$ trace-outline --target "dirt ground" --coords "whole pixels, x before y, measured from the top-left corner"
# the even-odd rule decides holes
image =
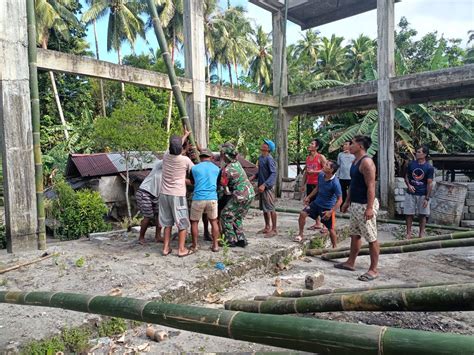
[[[332,262],[301,256],[303,245],[292,242],[291,237],[297,230],[297,215],[279,213],[280,234],[268,240],[255,233],[262,227],[263,220],[259,211],[252,210],[244,222],[250,244],[246,249],[230,248],[228,259],[232,263],[223,271],[215,269],[215,263],[225,261],[223,251],[212,253],[209,249],[210,243],[201,243],[201,251],[184,259],[173,255],[161,257],[161,246],[151,242],[143,247],[136,243],[137,235],[124,233],[113,238],[92,241],[82,240],[49,244],[47,251],[58,255],[40,263],[0,275],[0,290],[81,292],[91,294],[107,294],[114,288],[119,288],[124,296],[146,299],[158,299],[222,309],[224,301],[231,299],[251,299],[257,295],[270,295],[275,289],[274,282],[277,275],[282,280],[284,289],[303,289],[305,275],[320,271],[325,275],[325,287],[353,287],[362,286],[356,277],[366,271],[369,261],[368,255],[359,257],[356,272],[335,269]],[[378,285],[411,282],[474,281],[474,248],[452,248],[403,254],[382,255],[380,261],[381,276],[373,283]],[[7,349],[16,350],[29,341],[57,334],[63,327],[75,327],[87,323],[99,321],[102,317],[57,309],[0,304],[0,351]],[[144,325],[128,331],[123,339],[100,339],[96,352],[107,352],[111,347],[120,354],[149,342],[149,352],[254,352],[283,350],[277,348],[165,328],[155,324],[155,328],[169,331],[169,339],[159,344],[146,338]],[[387,312],[333,312],[307,316],[343,321],[474,335],[474,312],[415,313]],[[17,254],[0,254],[0,269],[38,256],[40,251]],[[382,242],[394,239],[402,233],[402,227],[393,225],[379,225],[379,238]],[[284,202],[287,207],[298,207],[298,201]],[[342,229],[349,221],[339,218],[338,225]],[[175,240],[172,245],[176,254],[177,245]],[[340,245],[349,245],[348,239]],[[278,262],[280,269],[274,267]]]

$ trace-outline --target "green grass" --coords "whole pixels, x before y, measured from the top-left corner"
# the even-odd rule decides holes
[[[126,331],[127,329],[127,324],[125,320],[121,318],[120,318],[113,317],[108,320],[103,322],[99,325],[98,333],[100,337],[109,337],[120,334]]]
[[[67,328],[62,331],[60,335],[37,341],[33,341],[29,343],[22,349],[21,354],[35,355],[54,354],[58,352],[77,353],[85,353],[89,348],[89,338],[91,333],[88,329],[82,328]]]

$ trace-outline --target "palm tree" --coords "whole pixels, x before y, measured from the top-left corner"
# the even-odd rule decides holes
[[[342,37],[338,37],[333,34],[330,39],[326,37],[322,38],[322,42],[319,48],[319,59],[316,68],[316,79],[335,80],[343,80],[345,76],[345,67],[346,63],[345,58],[345,48],[341,45],[344,38]]]
[[[314,67],[318,59],[318,48],[320,44],[321,39],[319,36],[319,31],[310,29],[306,31],[303,35],[303,39],[298,40],[295,46],[295,56],[299,58],[301,62],[309,66],[310,67]]]
[[[80,23],[70,9],[75,2],[71,0],[35,0],[35,7],[37,39],[42,48],[47,49],[51,30],[61,37],[67,40],[70,38],[69,30],[71,26],[76,27],[80,27]],[[49,71],[50,79],[60,119],[64,130],[64,135],[66,139],[69,139],[69,134],[67,129],[63,111],[59,96],[53,71]]]
[[[350,47],[349,45],[347,54],[348,66],[348,72],[352,74],[352,80],[357,81],[363,80],[364,72],[363,68],[365,63],[375,57],[375,41],[366,36],[362,34],[356,39],[351,40]]]
[[[257,53],[251,61],[249,69],[249,75],[256,84],[258,88],[258,92],[267,91],[271,87],[272,73],[272,65],[271,42],[271,38],[270,34],[265,33],[262,26],[258,26],[255,37],[254,45],[257,49]]]
[[[124,41],[129,42],[132,47],[138,35],[145,38],[144,28],[144,24],[139,15],[147,7],[144,2],[133,0],[92,0],[92,6],[82,15],[82,20],[87,23],[91,22],[93,19],[97,20],[102,18],[108,14],[107,49],[109,52],[113,50],[117,51],[118,60],[118,64],[122,65],[121,52],[121,46]],[[121,83],[122,95],[125,91],[123,82]]]

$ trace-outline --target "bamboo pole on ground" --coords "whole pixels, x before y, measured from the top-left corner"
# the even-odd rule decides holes
[[[466,239],[447,240],[435,241],[410,245],[403,245],[399,246],[387,247],[380,248],[380,254],[393,254],[413,252],[435,249],[450,248],[463,247],[474,246],[474,238],[464,238]],[[343,258],[348,257],[350,253],[350,250],[346,251],[336,252],[331,252],[321,255],[322,260],[327,260]],[[370,255],[368,247],[363,249],[361,249],[358,255]]]
[[[432,224],[426,224],[426,228],[441,229],[445,230],[462,231],[473,231],[473,228],[467,228],[463,227],[451,226]],[[377,222],[390,224],[405,225],[406,222],[402,220],[389,219],[377,218]],[[282,208],[278,207],[274,209],[277,212],[287,213],[294,214],[299,214],[302,210],[290,208]],[[351,217],[349,215],[345,215],[337,214],[335,218],[348,219]],[[417,226],[420,224],[414,221],[412,225]],[[254,209],[258,209],[258,207],[250,207]]]
[[[470,231],[466,232],[458,232],[425,237],[421,238],[417,238],[401,240],[390,242],[385,242],[380,244],[380,247],[389,247],[405,245],[410,245],[429,242],[433,241],[446,240],[451,240],[469,238],[474,237],[474,231]],[[305,252],[307,256],[315,256],[327,253],[341,252],[350,250],[350,247],[340,247],[342,248],[330,249],[332,248],[316,249],[309,249]],[[368,249],[365,247],[361,249]]]
[[[0,274],[1,274],[18,269],[35,263],[43,261],[57,255],[56,253],[52,254],[49,254],[45,253],[45,255],[44,255],[39,258],[23,263],[18,264],[4,269],[0,269]]]
[[[244,312],[278,314],[308,313],[319,312],[348,311],[418,311],[428,312],[435,311],[474,311],[474,283],[458,285],[438,286],[409,289],[396,289],[367,291],[359,293],[331,294],[309,297],[272,299],[263,301],[234,300],[225,302],[225,309]]]
[[[191,133],[189,137],[190,144],[194,147],[196,159],[199,160],[199,154],[197,150],[197,147],[192,130],[189,117],[187,113],[185,102],[180,88],[168,48],[169,48],[163,30],[156,8],[155,0],[148,0],[148,7],[155,34],[157,38],[167,70],[169,79],[176,102],[183,127]]]
[[[308,297],[328,294],[343,293],[349,293],[362,292],[374,290],[399,289],[416,288],[439,286],[456,285],[460,282],[455,283],[451,282],[435,282],[433,283],[411,283],[403,284],[383,285],[369,286],[365,287],[347,288],[324,289],[308,290],[276,291],[274,292],[273,296],[256,296],[253,300],[265,300],[269,297],[286,297],[291,298],[304,297]]]
[[[37,221],[37,235],[38,249],[42,250],[46,250],[46,239],[45,212],[43,190],[43,173],[42,156],[40,142],[40,115],[39,96],[38,81],[37,64],[36,31],[35,5],[33,0],[26,0],[27,12],[28,46],[29,72],[29,79],[32,123],[34,161],[35,165],[35,179],[36,199]]]
[[[375,326],[289,316],[255,314],[149,301],[124,297],[96,296],[72,293],[50,292],[14,292],[0,291],[0,303],[51,307],[124,318],[167,326],[180,329],[227,338],[277,346],[290,349],[335,355],[358,354],[371,355],[382,354],[387,355],[404,354],[408,355],[437,354],[451,355],[455,349],[456,354],[471,354],[474,347],[474,337],[447,333],[440,333]]]

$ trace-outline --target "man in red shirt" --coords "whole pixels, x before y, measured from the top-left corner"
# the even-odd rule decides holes
[[[326,158],[322,154],[318,153],[318,150],[321,146],[321,142],[317,139],[313,139],[310,144],[308,148],[309,154],[306,159],[306,164],[303,173],[303,177],[302,181],[301,192],[306,192],[306,196],[309,196],[310,194],[318,184],[318,176],[326,162]],[[316,220],[316,224],[308,228],[308,229],[312,230],[321,229],[322,225],[319,216]]]

